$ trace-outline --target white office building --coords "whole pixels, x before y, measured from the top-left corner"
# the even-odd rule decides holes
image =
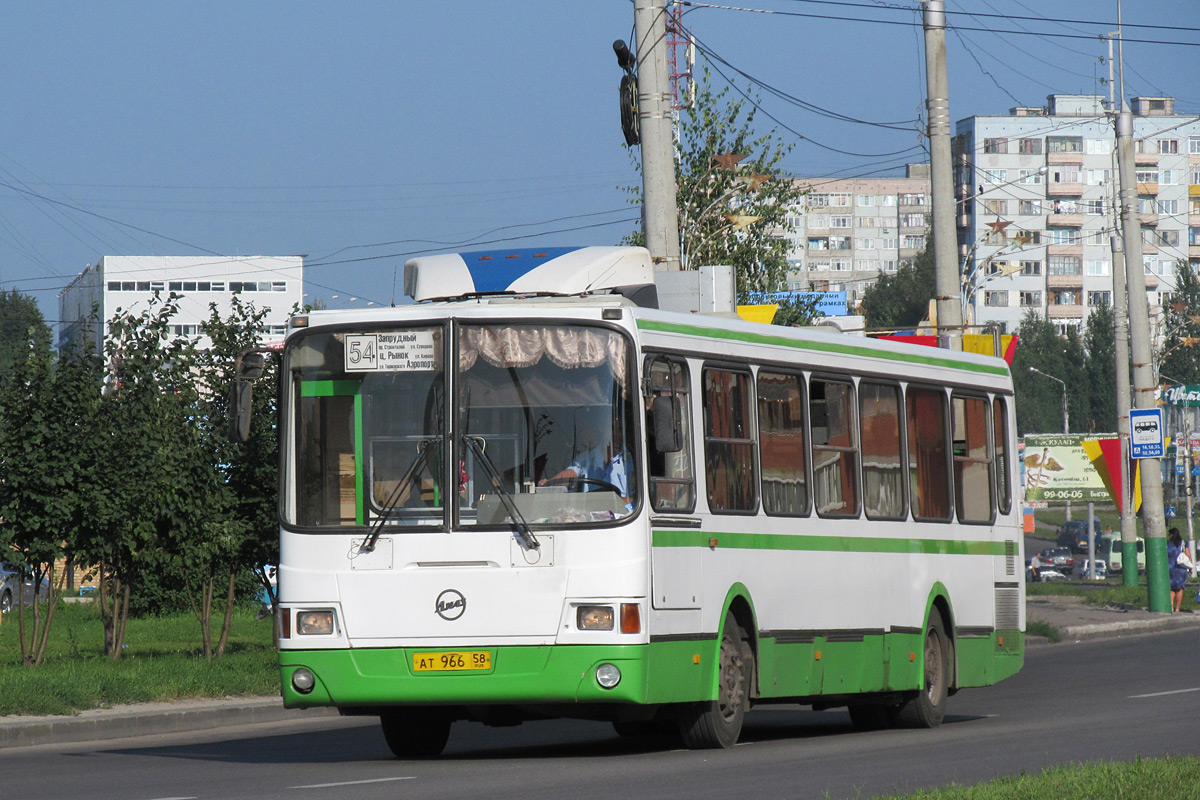
[[[904,177],[831,179],[827,178],[796,178],[795,182],[807,192],[789,212],[791,227],[787,282],[788,290],[846,292],[847,305],[852,309],[862,298],[863,292],[881,276],[893,273],[924,249],[929,232],[928,215],[931,211],[930,173],[928,164],[909,164]]]
[[[181,296],[178,312],[171,322],[173,335],[194,338],[202,348],[211,344],[201,333],[200,324],[210,318],[210,304],[215,303],[223,318],[230,315],[234,293],[244,302],[268,311],[262,322],[266,340],[283,338],[292,308],[301,306],[303,295],[303,256],[103,256],[95,265],[90,265],[59,294],[60,348],[84,336],[90,336],[97,352],[101,352],[108,322],[124,312],[138,315],[145,311],[156,294],[164,299],[172,292]],[[94,324],[93,319],[104,320],[104,326]]]
[[[977,323],[999,322],[1013,332],[1030,309],[1052,322],[1060,333],[1083,326],[1092,308],[1113,302],[1112,237],[1117,231],[1119,183],[1114,124],[1099,95],[1050,95],[1045,108],[1014,108],[1005,116],[974,116],[958,122],[953,143],[958,220],[959,253],[963,266],[967,316]],[[1200,118],[1175,114],[1173,97],[1142,97],[1132,99],[1139,216],[1142,224],[1143,264],[1152,319],[1156,319],[1174,285],[1177,270],[1200,267]]]

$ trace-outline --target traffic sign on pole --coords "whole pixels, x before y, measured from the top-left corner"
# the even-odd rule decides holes
[[[1150,458],[1160,458],[1164,456],[1164,434],[1163,417],[1161,409],[1130,409],[1130,430],[1131,457],[1135,459]]]

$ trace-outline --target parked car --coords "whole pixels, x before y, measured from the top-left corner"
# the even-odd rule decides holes
[[[1068,575],[1073,571],[1075,560],[1069,548],[1065,547],[1046,547],[1038,556],[1042,566],[1061,571],[1064,575]]]
[[[1097,558],[1095,564],[1095,580],[1107,578],[1107,563],[1099,558]],[[1085,580],[1089,579],[1090,565],[1090,561],[1086,558],[1082,560],[1079,573],[1079,578]]]
[[[1081,521],[1068,521],[1058,528],[1057,545],[1061,547],[1067,547],[1079,552],[1086,552],[1088,548],[1088,534],[1086,522]],[[1094,539],[1098,541],[1101,537],[1100,520],[1093,516],[1093,523]]]
[[[30,604],[34,596],[34,581],[31,575],[26,576],[23,587],[20,586],[19,570],[9,564],[0,561],[0,613],[6,613],[12,609],[19,596],[24,604]],[[48,583],[44,578],[38,588],[37,594],[42,601],[48,599],[49,589]]]
[[[1120,536],[1105,537],[1109,540],[1108,568],[1110,573],[1119,574],[1123,572],[1123,548]],[[1143,539],[1139,538],[1136,541],[1136,548],[1137,568],[1139,573],[1144,573],[1146,564],[1145,544]]]

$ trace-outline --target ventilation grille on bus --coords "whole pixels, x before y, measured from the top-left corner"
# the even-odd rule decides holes
[[[1004,548],[1006,563],[1006,576],[1015,576],[1017,567],[1018,553],[1017,542],[1007,539],[1004,543]]]
[[[995,590],[995,629],[1000,630],[1019,630],[1020,592],[1019,587],[997,586]]]

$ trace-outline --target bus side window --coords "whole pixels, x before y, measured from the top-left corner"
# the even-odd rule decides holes
[[[756,443],[753,437],[751,375],[747,372],[716,368],[706,368],[703,373],[704,391],[704,450],[707,492],[710,510],[715,513],[754,513],[758,508],[756,457]]]
[[[691,513],[695,504],[695,479],[692,455],[692,434],[689,378],[686,363],[658,356],[649,356],[645,367],[649,388],[645,425],[649,471],[650,507],[657,512],[676,512]],[[660,408],[664,405],[660,400],[668,400],[677,410],[681,446],[676,451],[660,450],[655,440],[654,407],[657,401]]]
[[[804,387],[802,377],[798,374],[772,373],[761,369],[757,375],[759,438],[763,507],[768,515],[802,516],[809,514],[810,496],[807,475],[807,454]]]
[[[902,519],[906,517],[901,442],[899,385],[862,381],[859,386],[860,429],[863,469],[863,500],[866,516],[870,519]]]
[[[988,406],[985,398],[954,395],[953,400],[953,423],[955,498],[959,521],[965,523],[990,523],[994,516],[994,501],[991,478],[991,456],[989,448]]]
[[[906,392],[908,459],[910,478],[910,496],[914,518],[922,520],[949,521],[951,515],[946,416],[946,399],[943,390],[911,387]]]
[[[810,411],[815,502],[818,514],[824,517],[857,517],[859,512],[857,484],[858,458],[858,445],[854,433],[854,387],[849,381],[810,380]]]
[[[996,396],[993,401],[993,420],[995,463],[998,509],[1002,513],[1007,514],[1011,509],[1012,494],[1010,484],[1010,455],[1008,449],[1008,428],[1007,405],[1004,399]]]

